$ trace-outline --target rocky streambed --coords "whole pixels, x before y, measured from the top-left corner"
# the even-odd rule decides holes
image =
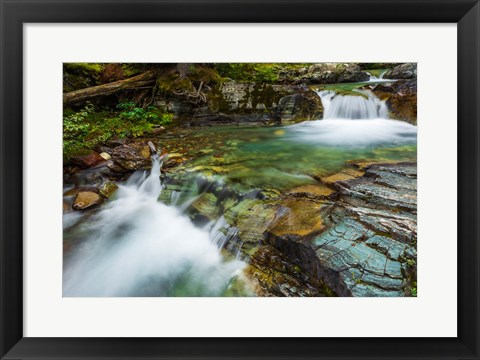
[[[229,255],[241,259],[248,264],[244,271],[254,294],[262,296],[410,296],[416,293],[416,146],[409,144],[352,149],[324,147],[313,144],[299,144],[294,141],[296,132],[287,127],[212,127],[204,129],[181,128],[125,144],[112,141],[105,149],[112,157],[105,161],[101,156],[93,155],[75,160],[76,168],[66,168],[67,183],[75,183],[76,187],[65,192],[64,208],[69,214],[89,195],[92,202],[87,206],[82,203],[83,216],[97,211],[115,198],[116,184],[122,184],[135,169],[147,169],[151,166],[149,141],[164,155],[161,177],[163,185],[158,201],[181,210],[199,228],[212,227],[211,239]],[[78,172],[81,163],[92,165],[92,156],[98,160],[97,165]],[[75,248],[75,241],[66,236],[67,249]]]
[[[403,64],[380,73],[386,80],[371,75],[356,65],[316,64],[281,74],[282,84],[239,83],[229,80],[208,88],[200,82],[196,95],[202,90],[202,101],[187,98],[177,90],[153,99],[155,105],[168,108],[176,119],[176,126],[156,126],[143,136],[135,139],[112,137],[85,155],[72,157],[64,167],[64,295],[91,296],[417,296],[417,194],[416,123],[416,64]]]

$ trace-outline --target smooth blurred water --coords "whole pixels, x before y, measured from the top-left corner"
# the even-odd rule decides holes
[[[77,243],[64,255],[63,296],[89,297],[100,296],[222,296],[228,289],[229,283],[236,277],[240,277],[245,264],[237,259],[226,260],[222,255],[219,248],[211,241],[208,229],[197,228],[177,208],[168,206],[156,200],[161,190],[160,176],[160,164],[158,159],[154,159],[151,173],[137,172],[125,185],[121,185],[115,199],[107,204],[97,213],[78,225],[76,229],[68,228],[67,231],[76,231]]]

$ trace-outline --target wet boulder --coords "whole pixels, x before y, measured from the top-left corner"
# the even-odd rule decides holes
[[[412,79],[410,80],[399,80],[395,82],[379,84],[374,86],[372,90],[375,95],[381,100],[385,100],[390,112],[390,116],[395,119],[406,121],[413,124],[416,124],[417,118],[417,79]]]
[[[146,169],[151,167],[151,162],[150,157],[151,153],[150,148],[148,145],[141,142],[131,143],[132,144],[118,146],[113,149],[111,153],[111,158],[113,161],[113,166],[108,166],[111,170],[120,172],[122,169],[126,171],[131,171],[141,169]]]
[[[93,151],[89,153],[88,154],[75,156],[70,159],[70,163],[76,166],[81,169],[85,169],[96,166],[105,161],[105,160],[101,155]]]
[[[108,199],[111,199],[114,194],[118,189],[118,186],[114,183],[109,181],[105,183],[99,188],[99,193],[104,197]]]
[[[337,78],[337,82],[342,83],[349,83],[367,81],[370,79],[370,75],[366,72],[362,71],[360,67],[356,64],[352,64],[346,63],[348,64],[337,64],[336,68]]]
[[[384,74],[383,78],[386,79],[416,79],[417,77],[417,64],[415,63],[406,63],[399,65],[389,70]]]
[[[323,112],[323,107],[320,98],[314,92],[306,92],[304,93],[299,93],[282,97],[278,103],[277,112],[281,123],[284,124],[292,123],[307,120],[313,120],[319,118]]]
[[[95,192],[91,191],[82,191],[77,193],[76,197],[73,203],[73,209],[78,210],[83,210],[98,205],[102,202],[100,195]]]
[[[318,64],[314,64],[309,67],[307,73],[300,75],[297,79],[297,83],[316,84],[345,83],[367,81],[370,79],[370,75],[361,69],[357,64],[351,63],[320,63]]]

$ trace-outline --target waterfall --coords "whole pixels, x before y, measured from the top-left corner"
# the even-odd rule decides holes
[[[79,222],[74,230],[82,240],[64,255],[63,296],[220,296],[226,289],[231,279],[240,274],[245,264],[238,260],[226,261],[220,253],[216,243],[224,240],[216,239],[212,240],[208,230],[195,227],[187,217],[178,208],[156,201],[163,188],[160,179],[161,161],[156,154],[152,159],[152,168],[150,172],[141,171],[134,173],[124,185],[120,185],[114,200],[107,203],[96,213],[90,216],[87,221]]]
[[[377,76],[370,74],[368,71],[367,73],[370,77],[369,81],[371,82],[375,82],[379,81],[384,80],[383,78],[384,74],[389,70],[386,70],[382,71],[379,75],[379,77],[375,77]]]
[[[227,223],[223,215],[210,227],[210,232],[212,240],[217,246],[219,249],[226,248],[230,250],[239,258],[241,254],[239,250],[241,249],[242,244],[238,242],[238,236],[239,230]]]
[[[363,119],[388,118],[388,109],[385,102],[378,99],[371,91],[365,90],[356,90],[359,94],[358,96],[354,95],[343,96],[339,95],[332,91],[327,90],[318,92],[324,108],[324,119]]]
[[[406,122],[389,119],[387,106],[385,102],[380,100],[370,90],[355,90],[360,95],[341,95],[331,90],[317,91],[324,108],[323,119],[314,121],[306,121],[302,123],[290,126],[288,130],[288,136],[291,141],[313,143],[324,146],[345,147],[356,148],[377,146],[381,145],[388,146],[395,146],[416,143],[417,133],[417,127]]]

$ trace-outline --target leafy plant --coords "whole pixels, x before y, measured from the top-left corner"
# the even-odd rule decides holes
[[[119,114],[120,119],[132,122],[149,122],[153,124],[166,125],[172,122],[173,117],[172,114],[168,114],[161,109],[153,106],[148,106],[146,109],[137,107],[134,102],[123,102],[117,105],[117,109],[122,110]]]
[[[114,112],[106,110],[95,111],[94,106],[89,103],[78,112],[73,112],[67,108],[64,118],[63,147],[64,160],[68,161],[73,156],[80,154],[86,150],[95,148],[99,144],[106,143],[111,137],[116,136],[121,138],[128,137],[136,138],[152,131],[156,125],[167,125],[171,123],[173,119],[173,115],[166,112],[167,109],[150,106],[144,109],[137,107],[135,103],[131,102],[122,102],[115,107],[119,110]]]

